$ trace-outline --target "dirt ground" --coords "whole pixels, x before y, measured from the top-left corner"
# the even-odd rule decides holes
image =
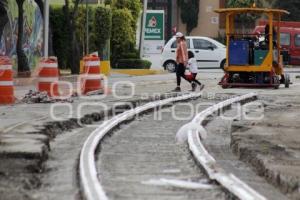
[[[271,183],[292,199],[296,200],[300,200],[300,136],[299,132],[300,124],[300,118],[299,105],[300,101],[294,102],[290,101],[286,102],[281,100],[272,101],[261,101],[265,107],[264,118],[259,121],[243,120],[234,122],[231,137],[231,145],[232,149],[238,156],[242,160],[252,165],[252,166],[259,175],[264,177]]]
[[[297,69],[291,69],[292,87],[287,89],[282,88],[278,90],[270,89],[247,89],[243,88],[222,90],[217,84],[222,75],[222,71],[206,70],[200,73],[199,78],[206,86],[204,91],[208,97],[224,93],[232,95],[238,95],[256,91],[264,108],[264,118],[258,121],[254,120],[234,120],[230,143],[233,151],[241,160],[250,165],[255,172],[279,189],[290,198],[294,200],[300,200],[300,136],[298,128],[300,124],[300,79],[296,78],[300,73]],[[78,154],[80,143],[75,143],[74,148],[60,149],[60,142],[69,141],[70,133],[66,131],[75,124],[70,123],[70,127],[63,127],[60,122],[52,126],[60,130],[53,135],[39,134],[48,120],[47,111],[50,105],[38,105],[32,104],[0,107],[0,199],[14,200],[19,199],[42,199],[34,191],[42,189],[47,194],[47,185],[53,185],[58,179],[52,178],[50,183],[43,179],[59,170],[67,167],[59,164],[63,159],[60,155],[72,155],[73,160],[66,161],[73,166],[69,169],[76,171],[74,164]],[[141,77],[139,78],[123,77],[113,80],[132,80],[136,83],[142,83],[136,89],[139,94],[143,93],[167,92],[175,87],[174,73],[165,75]],[[5,141],[18,148],[10,148],[11,153],[18,149],[17,154],[11,154],[9,158],[1,150],[7,148]],[[75,173],[68,173],[73,185],[72,191],[76,192]],[[84,114],[91,114],[95,112],[95,108],[89,107]],[[110,98],[105,101],[110,105],[119,100]],[[4,140],[2,131],[9,129]],[[185,82],[184,91],[191,89]],[[24,125],[18,126],[19,123],[27,120]],[[70,151],[63,154],[58,151]],[[21,90],[28,90],[27,86]],[[49,199],[56,199],[50,195]],[[152,80],[157,84],[151,84]],[[47,199],[46,194],[43,199]],[[65,182],[60,184],[69,184]],[[51,171],[47,171],[50,167]]]

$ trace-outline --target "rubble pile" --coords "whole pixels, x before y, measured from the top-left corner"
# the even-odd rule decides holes
[[[65,103],[71,103],[74,101],[70,98],[66,99],[57,98],[53,98],[49,96],[48,96],[47,92],[41,92],[30,90],[21,101],[24,103],[30,104],[37,103],[58,103],[56,102]]]

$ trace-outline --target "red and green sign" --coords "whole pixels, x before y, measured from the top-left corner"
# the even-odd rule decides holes
[[[148,10],[147,13],[146,17],[145,32],[145,40],[164,40],[164,13],[163,11],[155,10]]]

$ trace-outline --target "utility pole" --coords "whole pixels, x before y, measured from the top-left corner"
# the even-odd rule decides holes
[[[147,5],[148,1],[146,0],[144,0],[143,7],[143,15],[142,22],[141,35],[140,39],[141,37],[140,44],[140,57],[142,58],[144,54],[144,48],[145,32],[146,17],[147,9]]]
[[[44,57],[48,57],[49,40],[49,0],[45,0],[44,3]]]

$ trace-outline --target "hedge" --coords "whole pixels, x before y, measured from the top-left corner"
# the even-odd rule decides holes
[[[126,6],[122,8],[121,3],[119,7],[99,5],[89,6],[89,52],[97,51],[102,59],[110,59],[113,67],[116,64],[117,60],[124,59],[136,59],[140,57],[135,47],[136,27],[136,23],[141,7],[140,0],[118,0],[119,3],[125,2]],[[67,59],[70,46],[69,42],[68,35],[64,12],[63,11],[63,5],[51,5],[50,16],[50,21],[52,29],[53,50],[58,59],[60,68],[67,68],[68,66]],[[82,57],[84,55],[86,46],[86,7],[80,5],[76,21],[76,35],[79,43],[81,55]]]
[[[111,33],[111,23],[112,15],[110,7],[98,6],[89,6],[89,52],[93,52],[98,51],[101,58],[109,59],[109,40]],[[72,45],[68,44],[68,35],[66,27],[66,23],[62,5],[51,5],[50,14],[50,21],[52,29],[53,50],[55,54],[58,58],[58,61],[60,68],[67,68],[68,48]],[[78,12],[76,20],[76,34],[78,41],[80,44],[80,51],[82,56],[84,55],[86,46],[86,9],[84,6],[80,6]]]
[[[109,40],[111,35],[112,23],[112,16],[111,9],[108,7],[98,7],[95,9],[95,13],[93,23],[94,42],[96,46],[100,56],[103,59],[108,60],[110,55],[109,50]]]
[[[150,61],[139,59],[121,59],[116,62],[115,68],[120,69],[150,69],[152,63]]]
[[[134,49],[135,45],[135,33],[131,25],[131,23],[133,19],[131,14],[129,10],[127,9],[113,9],[112,16],[113,21],[112,19],[111,51],[111,57],[112,65],[115,66],[117,60],[122,59],[124,54],[130,52]]]
[[[68,42],[68,35],[66,27],[66,22],[63,11],[62,6],[51,6],[50,9],[50,23],[52,31],[52,35],[53,49],[55,55],[56,55],[58,59],[58,63],[59,67],[64,69],[68,67],[67,66],[68,49],[71,45]]]
[[[123,9],[127,8],[130,12],[132,16],[132,22],[131,20],[132,27],[135,33],[136,31],[136,26],[138,18],[139,18],[142,7],[141,1],[139,0],[114,0],[112,3],[112,7],[116,8],[117,9]]]

